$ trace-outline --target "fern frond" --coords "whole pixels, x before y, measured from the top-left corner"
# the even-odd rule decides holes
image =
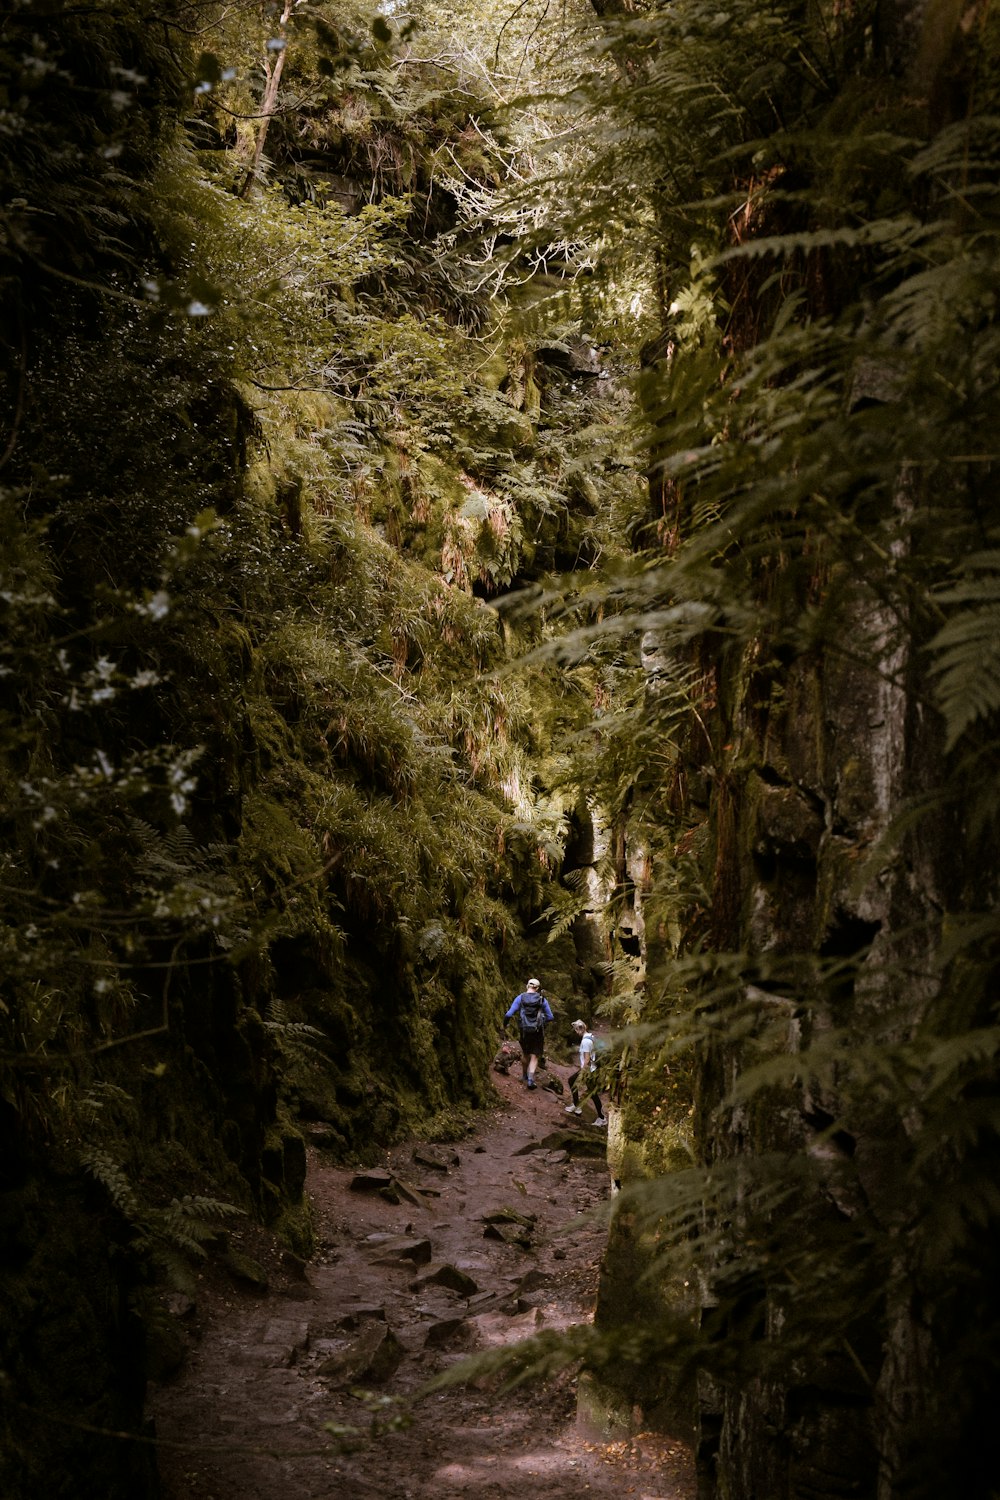
[[[933,596],[938,605],[956,610],[926,647],[932,658],[930,673],[937,679],[937,699],[946,722],[948,749],[952,748],[976,721],[988,718],[1000,710],[1000,552],[986,552],[965,559],[960,581],[940,590]]]
[[[245,1210],[226,1200],[220,1200],[200,1195],[184,1195],[181,1199],[172,1199],[168,1211],[177,1218],[193,1222],[208,1228],[210,1233],[216,1233],[215,1227],[205,1225],[205,1221],[212,1219],[223,1219],[245,1216]]]
[[[587,910],[589,905],[589,898],[586,893],[573,895],[567,892],[567,899],[556,904],[552,904],[543,911],[541,920],[548,922],[547,943],[556,943]]]
[[[143,1219],[143,1213],[138,1199],[122,1167],[105,1150],[96,1149],[81,1152],[81,1160],[85,1169],[105,1190],[116,1208],[131,1225],[138,1227]]]

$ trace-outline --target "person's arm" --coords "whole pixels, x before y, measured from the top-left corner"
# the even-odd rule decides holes
[[[521,1000],[521,996],[517,995],[505,1015],[505,1021],[510,1019],[517,1014],[520,1008]]]
[[[543,995],[542,999],[544,1019],[548,1022],[554,1022],[554,1015],[547,999]]]

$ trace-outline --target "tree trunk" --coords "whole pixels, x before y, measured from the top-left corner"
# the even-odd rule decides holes
[[[299,0],[286,0],[279,23],[278,40],[282,43],[272,64],[265,46],[264,61],[266,85],[262,101],[261,116],[252,163],[240,191],[240,197],[246,199],[251,196],[260,175],[260,166],[270,122],[275,112],[287,46],[287,28],[290,17]]]

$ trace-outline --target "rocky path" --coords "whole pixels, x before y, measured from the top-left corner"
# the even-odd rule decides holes
[[[591,1319],[604,1231],[599,1210],[611,1191],[599,1133],[586,1118],[565,1116],[562,1098],[544,1089],[525,1091],[517,1078],[496,1078],[502,1104],[461,1144],[402,1147],[387,1153],[380,1169],[362,1173],[332,1166],[311,1149],[309,1184],[320,1249],[305,1267],[251,1228],[232,1236],[234,1249],[267,1266],[267,1287],[209,1270],[201,1280],[195,1305],[175,1301],[173,1311],[190,1349],[180,1372],[151,1389],[150,1412],[162,1448],[163,1500],[332,1500],[346,1494],[396,1500],[450,1500],[459,1496],[548,1499],[582,1490],[594,1500],[689,1500],[694,1493],[690,1456],[681,1443],[651,1433],[616,1442],[583,1434],[576,1418],[576,1380],[567,1374],[543,1386],[500,1394],[491,1380],[424,1394],[430,1377],[474,1351]]]

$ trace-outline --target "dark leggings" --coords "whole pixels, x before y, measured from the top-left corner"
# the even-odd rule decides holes
[[[597,1118],[603,1118],[604,1113],[599,1093],[597,1092],[596,1079],[593,1088],[585,1097],[590,1097],[594,1106]],[[568,1078],[568,1083],[574,1105],[578,1107],[580,1102],[576,1085],[582,1069],[578,1069]]]

